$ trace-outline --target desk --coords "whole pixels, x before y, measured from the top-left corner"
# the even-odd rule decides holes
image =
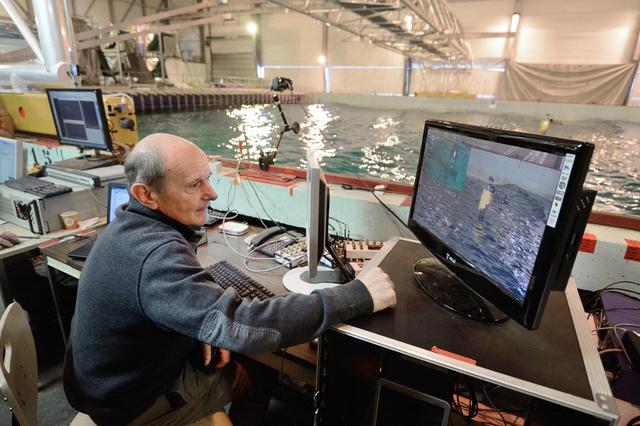
[[[391,351],[404,359],[411,359],[413,364],[460,374],[507,389],[536,401],[566,408],[574,413],[597,419],[599,424],[614,424],[617,419],[616,409],[595,348],[591,344],[589,331],[579,302],[575,287],[572,282],[565,293],[559,293],[550,299],[548,311],[539,331],[528,331],[512,321],[490,326],[459,318],[438,306],[418,290],[408,272],[413,261],[425,254],[421,245],[408,250],[413,254],[389,259],[380,265],[392,276],[398,290],[398,305],[395,309],[357,318],[326,333],[321,342],[318,388],[321,392],[318,403],[332,406],[330,392],[336,392],[336,383],[325,386],[329,373],[334,377],[345,377],[332,371],[336,364],[348,365],[349,356],[359,357],[360,353],[327,350],[337,334],[369,344],[383,351]],[[252,355],[255,359],[305,383],[315,383],[316,355],[307,344],[286,349],[288,353]],[[242,259],[231,252],[220,233],[215,228],[208,231],[208,244],[199,247],[198,256],[203,266],[225,259],[244,271]],[[42,250],[50,267],[79,277],[83,263],[69,258],[66,254],[81,244],[75,240]],[[286,292],[281,283],[281,276],[287,270],[283,269],[257,274],[245,272],[277,294]],[[430,351],[433,345],[479,361],[477,366]],[[227,237],[231,245],[241,252],[246,252],[245,237]],[[325,411],[318,424],[331,424],[332,414]],[[389,272],[395,267],[403,271],[404,276]],[[350,393],[348,384],[341,383],[344,392]],[[341,400],[350,401],[350,394]],[[362,347],[349,343],[350,348]]]
[[[276,294],[287,293],[282,284],[282,277],[288,269],[283,267],[272,271],[258,274],[246,271],[243,265],[243,260],[228,247],[222,235],[216,227],[208,228],[207,243],[198,247],[198,258],[204,267],[222,260],[226,260]],[[59,283],[56,277],[56,270],[78,279],[85,261],[76,260],[69,257],[68,253],[85,243],[81,240],[75,239],[42,249],[49,271],[49,277],[61,331],[66,346],[69,334],[70,320],[62,311]],[[255,354],[251,356],[259,361],[296,379],[309,384],[315,384],[315,375],[316,353],[307,343],[288,348],[275,356],[271,354]],[[247,247],[244,241],[247,235],[237,237],[227,236],[230,245],[242,253],[246,253]],[[249,233],[257,233],[262,229],[251,225]],[[260,270],[259,262],[252,262],[252,266]],[[273,263],[264,262],[264,267],[273,266]]]
[[[5,261],[14,256],[34,250],[39,246],[51,240],[61,238],[79,232],[79,229],[69,230],[60,230],[50,233],[44,235],[34,234],[28,230],[12,223],[7,223],[0,225],[0,229],[12,232],[19,236],[27,236],[35,238],[22,238],[20,244],[0,250],[0,315],[4,310],[5,306],[13,299],[11,289],[7,278],[5,266]],[[106,218],[102,218],[93,226],[98,226],[105,223]]]
[[[539,424],[590,424],[595,425],[616,424],[618,416],[614,401],[574,283],[571,279],[565,292],[552,292],[539,329],[531,331],[510,320],[497,324],[488,324],[465,319],[439,306],[416,286],[412,274],[412,266],[419,259],[430,255],[418,242],[403,239],[387,245],[364,269],[378,265],[388,273],[396,286],[399,301],[394,309],[356,318],[324,334],[319,347],[319,378],[320,406],[326,407],[319,417],[318,425],[369,424],[360,420],[369,400],[343,408],[338,402],[370,385],[380,378],[409,383],[409,387],[425,386],[420,391],[440,397],[452,394],[452,385],[448,389],[442,383],[452,376],[470,378],[492,389],[496,386],[525,401],[524,406],[547,415],[558,414],[552,421],[538,419]],[[433,346],[477,362],[472,364],[457,358],[434,352]],[[422,372],[426,379],[415,382]],[[349,360],[360,369],[349,368]]]

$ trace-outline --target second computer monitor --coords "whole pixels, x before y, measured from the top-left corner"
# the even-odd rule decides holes
[[[115,218],[115,214],[118,207],[125,203],[129,203],[130,197],[128,190],[128,185],[125,183],[118,183],[110,182],[108,188],[109,189],[108,196],[108,202],[107,223],[111,223]]]
[[[289,291],[308,294],[315,290],[332,287],[351,280],[354,276],[353,269],[339,257],[328,242],[329,202],[330,197],[328,184],[317,159],[313,151],[309,150],[307,157],[307,194],[308,198],[307,211],[307,266],[293,269],[283,276],[283,284]],[[326,251],[333,260],[333,264],[337,266],[337,270],[324,266],[320,266],[320,262]]]
[[[0,184],[12,179],[17,179],[24,176],[25,164],[24,157],[23,142],[5,138],[0,138]]]
[[[307,194],[309,198],[308,207],[308,218],[306,231],[307,237],[307,246],[308,276],[312,278],[317,275],[317,268],[326,246],[327,237],[329,206],[329,189],[323,172],[313,151],[309,149],[307,157]]]
[[[72,145],[87,149],[94,149],[108,151],[112,151],[112,144],[105,113],[101,90],[97,89],[47,89],[47,93],[60,144]]]

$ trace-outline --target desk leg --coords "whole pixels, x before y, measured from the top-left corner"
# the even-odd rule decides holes
[[[57,270],[49,266],[47,261],[47,271],[49,280],[50,288],[52,295],[58,321],[63,339],[64,345],[66,348],[68,341],[68,337],[60,308],[61,304],[61,298],[59,288],[59,283],[57,277]]]
[[[8,277],[7,277],[4,260],[0,260],[0,315],[2,315],[8,303],[12,300],[10,292]]]

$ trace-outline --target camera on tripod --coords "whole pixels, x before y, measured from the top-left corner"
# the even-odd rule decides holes
[[[293,91],[293,82],[291,79],[284,77],[275,77],[272,81],[271,86],[271,90],[275,92],[282,92],[286,90],[289,90]]]
[[[277,93],[273,93],[273,102],[277,107],[284,123],[284,127],[281,131],[276,145],[274,149],[267,153],[260,149],[259,166],[262,171],[268,171],[269,167],[274,163],[280,143],[285,132],[292,131],[296,134],[298,134],[300,129],[300,124],[296,121],[289,125],[282,109],[279,98]],[[274,92],[282,92],[286,90],[293,91],[293,82],[291,79],[284,77],[276,77],[272,80],[271,89]]]

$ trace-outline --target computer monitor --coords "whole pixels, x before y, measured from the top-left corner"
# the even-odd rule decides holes
[[[23,177],[25,169],[25,153],[22,142],[10,139],[0,137],[0,184],[1,184],[7,181]]]
[[[307,252],[308,270],[305,276],[311,278],[317,277],[318,269],[318,265],[322,257],[327,244],[330,195],[326,179],[318,161],[313,151],[309,150],[307,154],[307,194],[308,198],[307,221],[306,233],[307,237]]]
[[[583,195],[583,185],[593,150],[593,144],[568,140],[454,123],[428,120],[425,125],[408,226],[434,257],[420,260],[414,267],[414,276],[419,286],[440,304],[467,317],[487,321],[500,321],[505,314],[530,329],[538,327],[550,290],[564,290],[575,255],[576,241],[580,241],[586,222],[585,216],[577,220],[578,215],[587,215],[591,208],[577,210]]]
[[[308,150],[307,157],[307,194],[308,198],[306,235],[307,245],[307,266],[300,268],[296,268],[288,272],[283,279],[284,286],[290,291],[308,294],[317,289],[331,287],[347,282],[353,279],[355,275],[351,266],[337,255],[329,240],[329,216],[330,190],[323,172],[315,154],[312,150]],[[326,267],[319,266],[326,249],[336,266],[336,270]]]
[[[111,223],[115,218],[115,213],[117,208],[121,205],[129,202],[130,196],[128,190],[128,185],[124,183],[118,183],[110,182],[108,185],[108,202],[107,223]]]
[[[95,155],[83,157],[89,161],[93,160],[97,163],[101,160],[113,160],[113,156],[100,156],[99,150],[112,152],[113,147],[103,102],[101,89],[47,89],[47,94],[59,141],[63,144],[77,146],[84,152],[85,149],[95,149]],[[94,164],[95,167],[103,166],[107,164]],[[90,164],[86,166],[81,169],[90,168]],[[74,165],[66,165],[73,168]]]

